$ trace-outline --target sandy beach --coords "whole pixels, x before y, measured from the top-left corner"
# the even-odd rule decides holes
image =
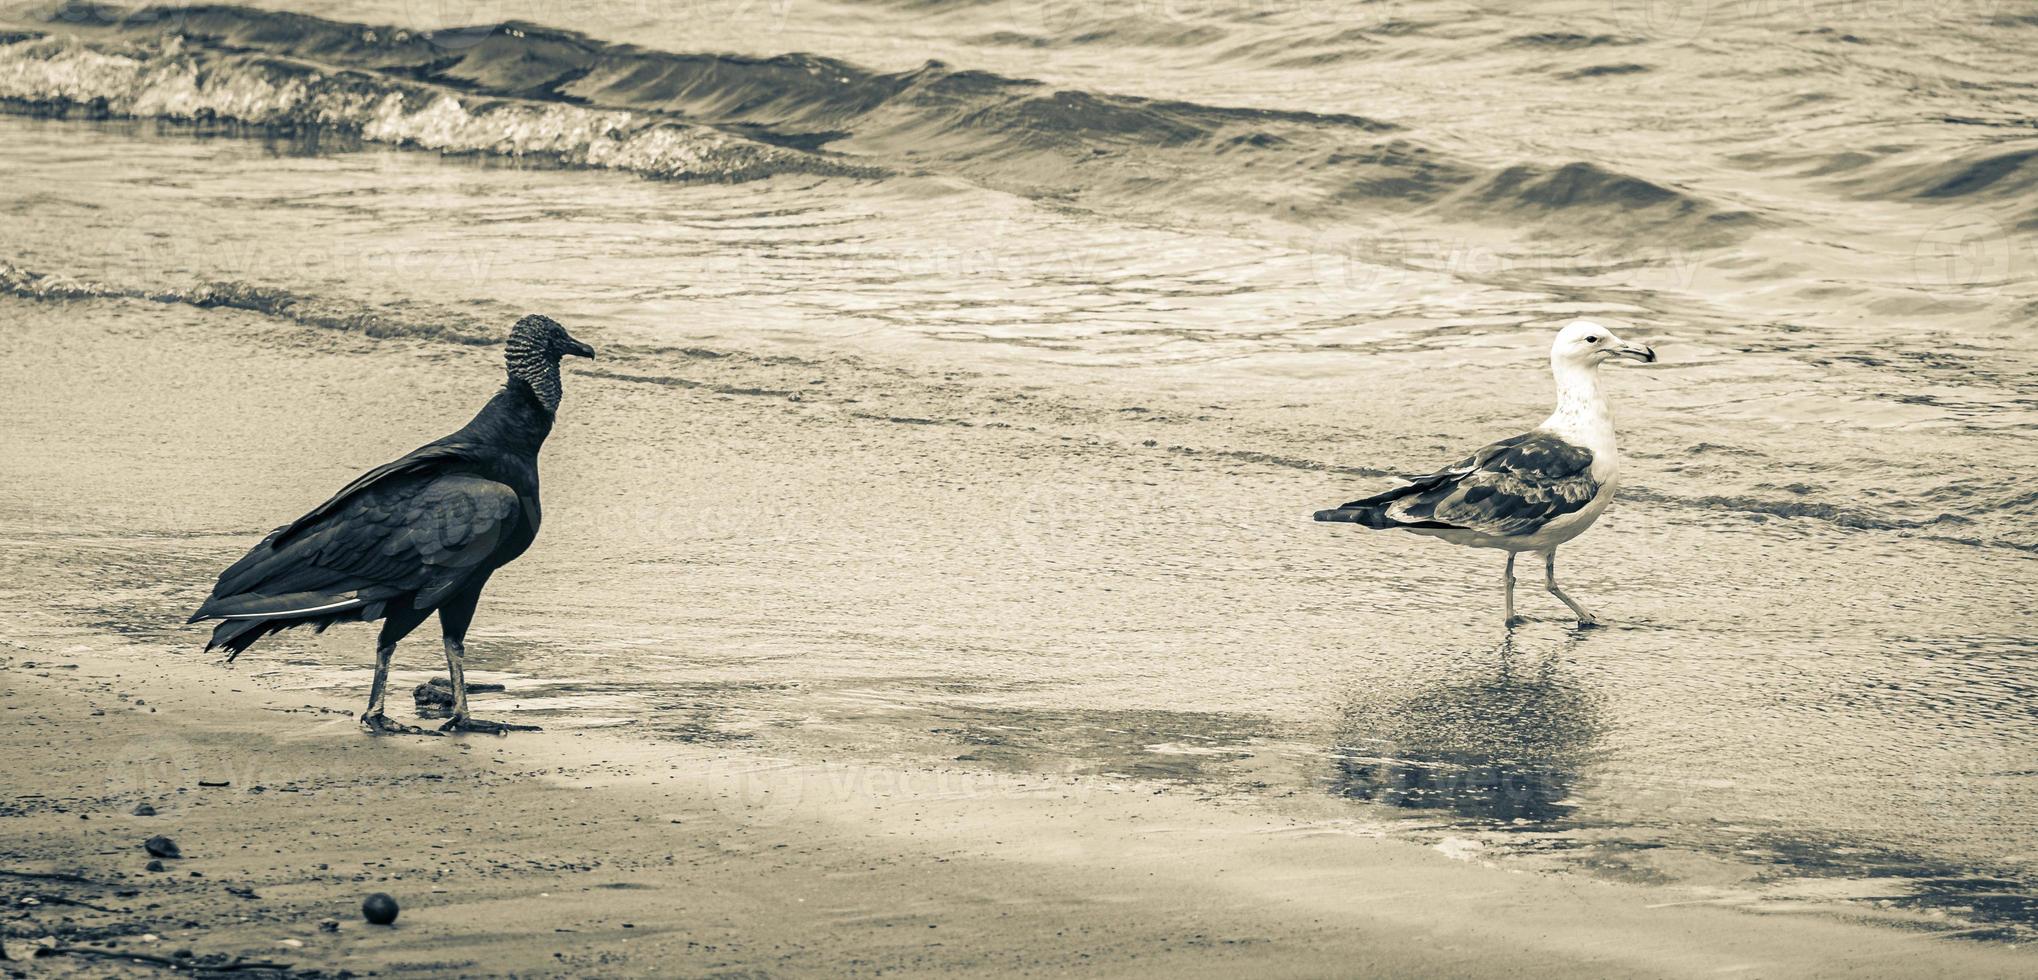
[[[1330,797],[1269,798],[1176,780],[1028,771],[825,743],[828,728],[789,755],[781,742],[654,737],[640,726],[585,725],[514,737],[375,738],[354,727],[367,677],[368,635],[356,626],[221,664],[180,621],[218,557],[259,529],[248,524],[332,476],[255,465],[313,431],[365,431],[363,457],[390,439],[390,391],[417,392],[419,438],[465,406],[495,353],[276,324],[252,314],[128,300],[55,303],[1,299],[15,350],[0,366],[6,401],[5,612],[0,839],[6,969],[30,976],[133,974],[178,963],[276,962],[307,975],[720,976],[938,975],[1427,976],[2024,976],[2032,969],[2028,951],[1945,936],[1917,917],[1806,898],[1788,914],[1753,914],[1698,886],[1518,869],[1384,834]],[[701,427],[733,425],[763,399],[636,382],[627,350],[571,382],[559,446],[565,453],[619,454],[626,435],[596,435],[587,420],[643,397],[682,398]],[[503,618],[518,623],[525,603],[573,590],[537,584],[553,569],[543,543],[501,586]],[[801,418],[816,443],[927,427],[833,411]],[[294,384],[318,388],[328,415],[259,411]],[[594,511],[562,503],[548,529],[567,556]],[[394,928],[364,924],[359,903],[378,890],[403,904]],[[437,659],[428,638],[399,653],[409,689]],[[151,873],[143,840],[169,835],[184,854]],[[353,665],[316,672],[309,652],[353,654]],[[521,681],[506,694],[480,696],[479,712],[514,706]],[[564,479],[559,501],[598,499],[584,482]],[[499,630],[473,649],[534,641]]]
[[[12,976],[1994,977],[2038,975],[2038,491],[2038,155],[2028,81],[2038,16],[2002,3],[1123,3],[1060,0],[254,1],[186,7],[0,0],[0,972]],[[441,723],[411,697],[443,674],[477,683],[464,736],[369,734]],[[434,611],[394,649],[386,717],[372,618],[399,632]],[[356,493],[265,539],[362,475],[402,459]],[[401,905],[393,926],[363,918],[376,892]]]
[[[1813,915],[1763,916],[1691,903],[1676,891],[1486,868],[1328,819],[1310,820],[1128,784],[782,760],[723,749],[642,744],[600,734],[396,739],[359,734],[345,706],[268,690],[214,664],[181,663],[92,632],[9,631],[1,750],[37,765],[10,767],[4,828],[8,954],[33,976],[128,974],[138,969],[117,954],[285,964],[307,975],[646,975],[728,977],[866,975],[1501,976],[2025,976],[2028,953]],[[379,890],[403,904],[393,928],[365,924],[358,903]],[[167,834],[185,855],[149,873],[143,840]],[[40,950],[86,951],[30,960]]]

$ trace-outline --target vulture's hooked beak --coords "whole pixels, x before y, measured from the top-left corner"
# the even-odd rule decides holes
[[[568,337],[561,348],[563,353],[592,359],[596,359],[596,351],[586,343]]]
[[[1630,358],[1643,363],[1652,363],[1656,361],[1657,356],[1653,349],[1646,345],[1627,342],[1622,342],[1619,346],[1612,349],[1613,356]]]

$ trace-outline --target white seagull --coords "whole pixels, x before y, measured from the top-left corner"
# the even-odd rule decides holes
[[[1654,363],[1653,348],[1623,341],[1602,325],[1579,319],[1559,331],[1549,355],[1558,393],[1555,412],[1536,429],[1486,446],[1453,466],[1411,479],[1409,485],[1314,514],[1316,521],[1356,523],[1374,529],[1398,528],[1468,546],[1501,549],[1509,553],[1504,574],[1506,623],[1514,626],[1514,561],[1520,551],[1544,555],[1546,589],[1569,607],[1582,625],[1597,625],[1597,617],[1557,586],[1554,570],[1556,548],[1587,530],[1611,503],[1617,482],[1618,456],[1611,409],[1600,388],[1599,365],[1619,357]]]

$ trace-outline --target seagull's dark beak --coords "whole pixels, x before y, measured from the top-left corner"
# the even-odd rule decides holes
[[[597,358],[595,350],[587,344],[568,337],[561,346],[562,353],[593,359]]]
[[[1644,363],[1652,363],[1657,360],[1657,356],[1653,349],[1645,345],[1624,342],[1611,350],[1615,356],[1629,358]]]

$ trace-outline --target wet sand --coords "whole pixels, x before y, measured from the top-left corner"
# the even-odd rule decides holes
[[[0,850],[7,954],[21,960],[38,945],[265,960],[328,973],[725,976],[909,974],[1636,976],[2025,975],[2028,953],[1865,920],[1877,915],[1760,915],[1712,906],[1694,889],[1493,867],[1380,834],[1330,798],[1271,802],[1217,788],[1100,776],[997,771],[810,740],[796,757],[739,739],[672,741],[584,727],[511,738],[371,739],[354,728],[370,635],[357,626],[316,641],[362,652],[347,698],[303,687],[304,646],[258,650],[231,668],[196,652],[202,635],[173,627],[227,551],[328,473],[372,464],[399,427],[418,443],[463,418],[494,354],[260,323],[251,315],[124,301],[53,305],[0,300],[21,341],[4,370],[6,453],[4,652]],[[667,391],[590,372],[569,378],[568,406],[548,459],[548,525],[534,553],[494,586],[483,622],[547,624],[543,642],[564,642],[575,590],[618,571],[608,563],[571,568],[594,516],[618,513],[584,468],[589,456],[632,459],[594,420]],[[77,953],[35,961],[35,975],[122,973],[134,967]],[[394,929],[363,924],[358,903],[373,890],[395,894],[405,911]],[[176,838],[185,856],[149,873],[141,841],[157,832]],[[735,427],[708,391],[685,402],[700,427]],[[810,439],[844,438],[865,423],[846,413],[812,424]],[[428,630],[398,655],[402,667],[430,667],[437,654]],[[267,463],[283,451],[309,460],[299,471]],[[275,409],[291,389],[320,407]],[[407,419],[389,391],[419,396]],[[517,696],[479,699],[482,715]],[[494,646],[531,641],[497,631]]]
[[[265,689],[221,665],[180,662],[93,630],[14,629],[7,656],[0,751],[36,764],[10,768],[4,829],[9,955],[20,960],[41,946],[274,963],[330,973],[731,976],[905,974],[1636,976],[2028,976],[2028,954],[1811,916],[1759,916],[1684,902],[1659,889],[1480,867],[1331,820],[1309,820],[1122,783],[783,760],[722,747],[656,745],[589,733],[500,738],[376,738],[357,733],[346,705]],[[35,961],[36,975],[115,973],[120,961],[69,954]],[[404,908],[394,928],[363,923],[358,903],[375,890],[395,895]],[[149,873],[143,839],[168,834],[184,855]]]

